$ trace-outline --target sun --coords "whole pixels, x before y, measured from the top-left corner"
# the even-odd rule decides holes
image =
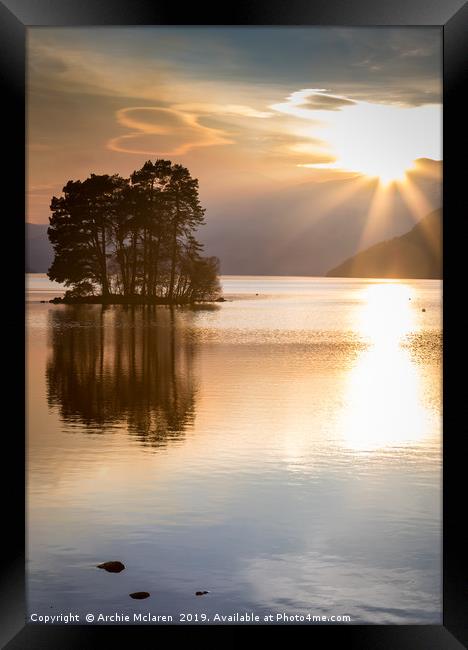
[[[402,181],[405,177],[406,172],[414,166],[414,161],[418,156],[418,131],[416,127],[417,117],[413,109],[362,102],[343,112],[329,141],[336,152],[337,166],[347,171],[355,171],[370,177],[377,177],[384,186],[395,181]]]
[[[390,152],[387,157],[377,156],[371,147],[368,151],[364,150],[357,155],[354,160],[353,169],[348,169],[345,171],[355,171],[371,178],[377,178],[382,185],[386,186],[396,182],[404,182],[407,171],[414,168],[414,161],[406,159],[404,155],[394,150]]]
[[[381,184],[385,185],[404,180],[407,172],[413,168],[415,160],[424,156],[436,159],[440,156],[440,133],[435,133],[433,127],[438,109],[434,104],[416,107],[403,107],[396,105],[365,102],[356,102],[355,104],[324,116],[322,134],[335,158],[335,162],[310,166],[333,169],[362,174],[371,178],[378,178]]]

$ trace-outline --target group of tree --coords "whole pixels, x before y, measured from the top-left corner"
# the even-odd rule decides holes
[[[182,303],[216,299],[220,292],[218,276],[219,258],[202,256],[202,246],[195,236],[195,232],[204,222],[204,210],[200,205],[197,179],[192,178],[187,168],[158,158],[155,162],[148,161],[126,179],[118,175],[91,175],[85,180],[68,181],[63,190],[63,196],[52,198],[50,224],[48,235],[54,250],[54,259],[48,273],[49,278],[70,287],[65,297],[75,299],[97,296],[110,303],[115,296],[127,301]]]

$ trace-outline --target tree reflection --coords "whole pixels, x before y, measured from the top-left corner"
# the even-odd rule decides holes
[[[194,342],[179,313],[173,308],[161,306],[112,307],[104,308],[92,305],[73,305],[49,311],[49,325],[51,353],[46,372],[49,405],[58,407],[62,418],[69,425],[82,424],[90,431],[101,431],[114,426],[126,425],[129,432],[146,444],[157,446],[166,444],[168,440],[180,438],[194,417],[195,389],[193,370]]]

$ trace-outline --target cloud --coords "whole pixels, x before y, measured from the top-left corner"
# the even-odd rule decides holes
[[[145,107],[129,107],[121,109],[116,113],[117,122],[122,126],[132,129],[131,133],[118,136],[111,139],[107,145],[110,150],[125,153],[172,156],[182,155],[193,149],[217,145],[234,143],[223,130],[201,125],[197,115],[172,108],[164,108],[156,106]]]
[[[33,50],[31,58],[30,69],[34,70],[36,74],[40,73],[45,76],[47,75],[51,76],[60,75],[69,71],[69,67],[63,59],[55,53],[39,47]]]
[[[268,87],[303,87],[312,83],[318,86],[333,87],[336,93],[358,100],[383,102],[392,101],[419,105],[427,103],[427,91],[436,94],[441,102],[441,33],[439,27],[410,28],[392,27],[291,28],[253,27],[248,29],[211,27],[189,28],[141,28],[31,29],[28,34],[29,64],[36,78],[40,75],[42,83],[51,83],[69,92],[80,85],[82,91],[144,99],[154,103],[171,92],[171,102],[201,101],[195,96],[187,97],[187,92],[194,81],[198,90],[203,86],[203,101],[211,101],[204,89],[210,85],[237,87],[229,101],[236,105],[244,87],[248,86],[260,93]],[[178,96],[174,97],[175,84]]]
[[[27,144],[29,151],[34,152],[41,152],[50,151],[53,149],[52,145],[38,142],[28,142]]]
[[[173,106],[174,109],[184,111],[207,114],[226,115],[239,116],[257,118],[268,118],[274,115],[272,112],[260,111],[244,105],[230,104],[200,103],[192,103],[188,104],[177,104]]]
[[[355,101],[343,97],[323,94],[315,93],[306,100],[303,105],[312,110],[340,110],[342,107],[352,105],[356,103]]]
[[[29,185],[28,190],[29,194],[34,194],[36,195],[45,194],[49,197],[51,190],[55,189],[55,185],[51,183],[45,183],[47,184],[43,184]]]
[[[412,57],[427,57],[431,55],[431,51],[425,48],[415,48],[400,52],[400,56],[403,58]]]
[[[311,119],[317,120],[317,116],[314,111],[335,111],[340,110],[344,107],[354,105],[356,101],[341,96],[328,94],[325,89],[320,89],[303,89],[294,92],[287,97],[285,102],[271,105],[270,108],[276,111],[297,117],[310,120]]]
[[[228,144],[233,144],[234,140],[228,131],[228,125],[221,121],[221,127],[214,127],[203,123],[204,118],[213,116],[218,117],[234,117],[264,119],[274,116],[274,112],[257,110],[249,106],[240,104],[220,104],[209,102],[192,102],[181,104],[174,104],[167,107],[157,106],[129,107],[121,109],[116,113],[117,122],[122,126],[132,129],[132,133],[114,137],[108,143],[108,148],[114,151],[138,154],[161,155],[182,155],[196,148]]]

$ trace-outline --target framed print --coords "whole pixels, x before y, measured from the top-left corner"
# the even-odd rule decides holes
[[[0,6],[6,147],[4,197],[5,248],[18,251],[5,268],[25,281],[25,292],[9,290],[4,312],[19,346],[5,346],[6,411],[25,412],[25,436],[17,422],[5,431],[5,465],[14,468],[6,490],[2,642],[6,648],[83,648],[160,634],[241,633],[245,627],[288,634],[296,631],[358,648],[458,649],[467,642],[465,542],[457,522],[463,509],[463,386],[454,378],[463,375],[464,327],[453,307],[462,309],[463,207],[464,168],[455,155],[462,150],[467,9],[463,2],[323,3],[242,2],[227,8],[177,9],[168,3],[105,1],[91,5],[74,2],[4,0]]]

